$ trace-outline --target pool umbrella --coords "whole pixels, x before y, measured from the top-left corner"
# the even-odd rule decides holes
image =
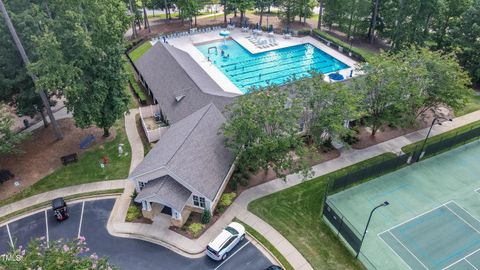
[[[273,25],[271,24],[269,28],[269,32],[273,32]]]
[[[245,20],[244,23],[244,27],[247,28],[247,20]]]
[[[221,30],[219,34],[224,38],[224,46],[226,43],[226,39],[230,34],[230,32],[226,30]]]
[[[259,23],[256,23],[256,30],[259,30]]]

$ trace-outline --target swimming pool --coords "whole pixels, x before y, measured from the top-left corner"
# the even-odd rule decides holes
[[[222,72],[244,93],[248,92],[251,87],[262,87],[271,84],[281,85],[293,77],[297,79],[310,76],[310,72],[313,71],[325,74],[348,68],[350,67],[314,46],[308,43],[269,51],[256,54],[251,53],[234,40],[227,40],[225,44],[221,41],[195,46],[205,57],[209,57],[215,66]]]

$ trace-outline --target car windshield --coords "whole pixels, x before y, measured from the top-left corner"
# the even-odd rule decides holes
[[[226,227],[225,230],[229,232],[233,235],[238,235],[239,233],[238,231],[231,227]]]

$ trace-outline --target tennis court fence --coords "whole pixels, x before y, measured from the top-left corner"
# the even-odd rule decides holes
[[[325,193],[323,207],[323,215],[335,229],[354,251],[357,253],[360,247],[362,235],[336,207],[329,201],[328,196],[393,171],[421,160],[424,158],[444,152],[456,146],[477,140],[480,136],[480,126],[478,127],[473,127],[467,131],[457,133],[453,135],[444,136],[437,139],[433,142],[429,144],[422,151],[421,146],[417,146],[412,152],[391,158],[385,158],[377,163],[353,170],[343,175],[336,175],[330,179]],[[366,257],[361,261],[371,264]],[[375,267],[368,267],[370,269]]]

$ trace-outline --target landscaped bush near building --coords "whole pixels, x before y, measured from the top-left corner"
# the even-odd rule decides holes
[[[195,237],[197,237],[199,233],[203,230],[204,226],[203,224],[197,223],[193,223],[188,226],[188,231]]]
[[[232,193],[223,193],[221,197],[217,207],[217,212],[219,213],[223,213],[226,208],[232,204],[236,196],[236,193],[234,192],[230,192]]]
[[[125,221],[128,222],[132,222],[142,217],[142,213],[140,207],[134,204],[131,204],[128,209]]]
[[[210,211],[206,209],[202,214],[201,222],[204,224],[208,224],[209,223],[211,219],[211,215]]]

